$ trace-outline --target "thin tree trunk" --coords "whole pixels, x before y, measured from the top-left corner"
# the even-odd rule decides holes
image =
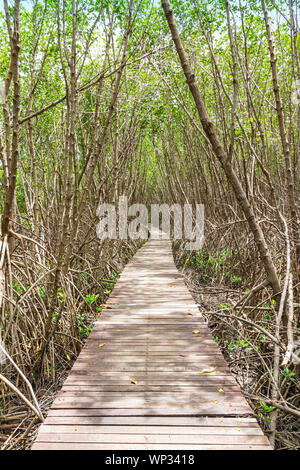
[[[294,186],[294,182],[292,170],[290,150],[290,145],[287,134],[286,129],[282,102],[278,78],[277,67],[277,60],[274,42],[265,1],[261,0],[266,28],[268,41],[273,82],[273,91],[275,99],[279,128],[286,168],[286,177],[288,196],[288,212],[292,227],[293,241],[296,246],[296,267],[300,259],[300,251],[299,234],[296,205],[295,203]]]
[[[20,0],[15,0],[14,9],[14,28],[12,33],[9,21],[7,23],[10,36],[11,58],[11,64],[10,69],[12,76],[12,80],[14,88],[13,95],[12,142],[11,149],[11,162],[8,158],[9,172],[9,176],[8,189],[4,207],[2,223],[2,236],[9,235],[11,230],[14,211],[17,170],[18,159],[19,155],[19,107],[20,95],[19,72],[20,33],[19,28]],[[8,10],[7,2],[5,0],[5,10]]]

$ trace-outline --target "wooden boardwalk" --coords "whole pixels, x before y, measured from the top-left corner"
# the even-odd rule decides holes
[[[174,264],[170,241],[148,241],[137,253],[124,270],[101,315],[101,321],[96,322],[87,342],[51,408],[45,421],[40,427],[33,449],[53,450],[68,449],[81,450],[96,449],[108,450],[169,449],[179,450],[224,449],[271,449],[269,442],[262,432],[228,367],[201,316],[198,309]]]

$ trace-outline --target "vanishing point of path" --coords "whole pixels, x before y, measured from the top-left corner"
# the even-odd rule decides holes
[[[44,423],[40,427],[33,449],[115,450],[156,449],[192,450],[213,449],[271,449],[268,439],[264,436],[250,408],[242,394],[196,305],[174,264],[170,241],[148,241],[137,253],[124,270],[101,316],[101,321],[96,321],[93,330],[62,388],[55,400]]]

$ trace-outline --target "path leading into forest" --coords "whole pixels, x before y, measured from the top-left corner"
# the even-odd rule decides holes
[[[192,450],[211,449],[271,449],[269,442],[262,432],[201,315],[193,299],[174,264],[170,242],[166,240],[147,242],[137,253],[125,268],[102,313],[69,375],[53,404],[44,423],[40,427],[33,449],[115,450],[156,449]]]

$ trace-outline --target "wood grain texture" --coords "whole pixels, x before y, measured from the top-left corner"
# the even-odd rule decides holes
[[[101,314],[61,390],[55,400],[44,423],[39,430],[33,449],[40,450],[158,450],[162,449],[185,450],[220,449],[224,450],[271,449],[239,387],[228,367],[181,276],[174,264],[170,241],[148,241],[137,253],[123,271],[106,305]]]

